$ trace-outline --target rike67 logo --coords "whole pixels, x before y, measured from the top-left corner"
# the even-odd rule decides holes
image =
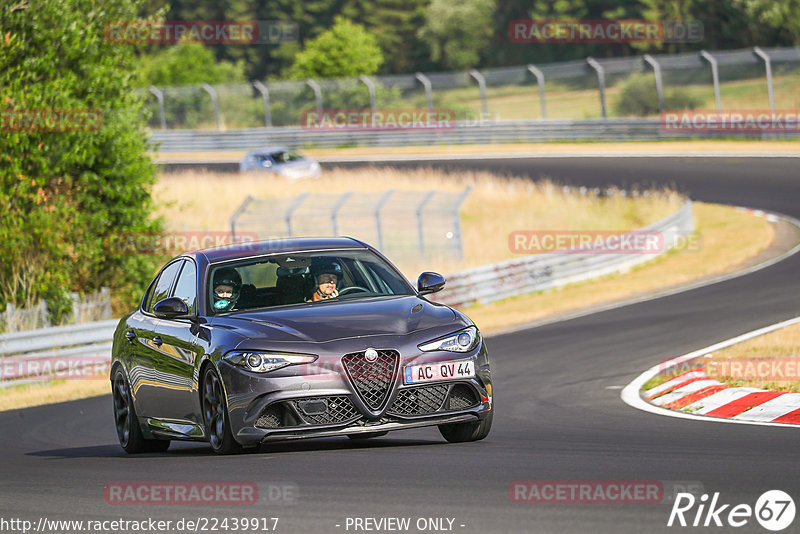
[[[670,513],[667,526],[695,527],[726,526],[737,528],[749,524],[753,518],[764,528],[771,531],[780,531],[790,526],[794,519],[796,511],[793,499],[786,493],[780,490],[769,490],[759,496],[754,507],[744,503],[734,505],[721,502],[719,491],[710,496],[704,493],[698,499],[692,493],[681,493],[677,494]]]

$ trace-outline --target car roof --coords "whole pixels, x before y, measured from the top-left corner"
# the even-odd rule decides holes
[[[314,251],[315,250],[344,249],[359,249],[370,248],[364,243],[351,237],[308,237],[306,238],[285,238],[228,245],[204,249],[185,253],[183,256],[202,257],[208,264],[278,253]]]
[[[252,150],[247,153],[246,156],[257,155],[268,155],[275,152],[285,152],[290,150],[287,146],[275,146],[269,146]]]

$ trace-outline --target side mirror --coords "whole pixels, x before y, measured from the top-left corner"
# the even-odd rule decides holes
[[[168,319],[183,316],[188,316],[189,312],[187,304],[180,297],[171,297],[162,300],[156,303],[153,309],[154,314],[158,317]]]
[[[438,292],[444,288],[446,280],[442,275],[434,272],[423,272],[418,279],[417,286],[419,294],[428,294]]]

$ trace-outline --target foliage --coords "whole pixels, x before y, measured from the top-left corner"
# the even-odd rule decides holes
[[[134,18],[136,5],[112,0],[25,0],[0,6],[0,84],[3,88],[4,131],[0,138],[0,205],[5,206],[0,215],[0,304],[11,301],[21,306],[47,297],[55,311],[65,313],[66,293],[72,290],[92,292],[107,284],[123,302],[131,303],[155,266],[151,258],[110,254],[104,246],[109,236],[118,232],[157,232],[161,223],[152,220],[150,191],[155,175],[154,166],[144,152],[148,149],[140,98],[131,91],[136,76],[133,52],[129,45],[111,44],[104,39],[104,28],[109,22]],[[103,121],[90,129],[75,121],[35,128],[16,121],[23,115],[56,110],[80,110],[78,114],[66,116],[86,121],[97,112]]]
[[[630,76],[623,85],[614,108],[617,115],[622,116],[645,116],[659,114],[659,108],[655,80],[652,74],[639,73]],[[676,88],[665,88],[664,95],[664,106],[666,110],[694,109],[701,105],[703,101],[698,97],[691,94],[684,90]]]
[[[143,55],[140,60],[140,84],[144,86],[152,85],[159,86],[175,86],[206,83],[210,84],[243,82],[247,80],[244,71],[244,64],[241,60],[235,63],[227,61],[216,61],[213,51],[201,44],[189,43],[169,47],[150,55]]]
[[[447,0],[432,0],[427,10],[425,23],[417,35],[430,46],[432,59],[439,62],[444,68],[462,70],[479,66],[480,51],[486,47],[492,34],[491,20],[495,9],[495,0],[465,0],[458,2]]]
[[[313,78],[339,78],[375,74],[383,61],[383,55],[374,36],[366,31],[364,27],[338,15],[332,28],[306,44],[303,50],[297,54],[291,69],[291,76],[296,79]]]

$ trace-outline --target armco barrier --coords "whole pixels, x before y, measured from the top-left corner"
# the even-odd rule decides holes
[[[0,386],[10,385],[30,379],[41,380],[51,376],[56,378],[70,372],[70,368],[76,368],[102,361],[110,362],[112,339],[118,320],[114,319],[89,323],[17,332],[0,335]]]
[[[510,260],[453,273],[447,277],[447,285],[442,292],[433,296],[434,300],[453,306],[463,306],[478,303],[487,303],[517,295],[551,288],[625,270],[654,258],[660,254],[642,254],[548,253],[530,255],[520,259]],[[663,252],[673,247],[679,237],[688,237],[694,230],[691,201],[687,201],[679,211],[649,226],[642,228],[636,232],[660,232],[663,237]]]
[[[538,254],[454,273],[447,277],[447,287],[433,299],[454,306],[489,302],[534,291],[541,290],[625,270],[655,257],[659,254],[588,254]],[[56,370],[56,363],[65,361],[93,363],[110,361],[113,333],[118,322],[117,319],[79,325],[48,328],[0,335],[0,387],[28,380],[44,378],[42,370]],[[662,232],[664,244],[671,244],[680,236],[688,236],[693,232],[692,204],[688,200],[679,211],[654,224],[638,230]]]
[[[767,139],[796,137],[798,133],[790,131],[780,133],[726,132],[695,132],[663,131],[659,119],[609,119],[574,120],[550,119],[503,121],[491,121],[478,125],[460,122],[452,129],[447,131],[415,130],[393,131],[323,131],[305,130],[299,127],[253,128],[224,131],[196,130],[174,130],[152,131],[151,138],[162,155],[179,152],[243,151],[269,145],[286,145],[292,148],[314,147],[367,146],[389,147],[403,146],[546,142],[544,141],[569,141],[589,139],[606,141],[675,139],[727,137],[742,137]]]

